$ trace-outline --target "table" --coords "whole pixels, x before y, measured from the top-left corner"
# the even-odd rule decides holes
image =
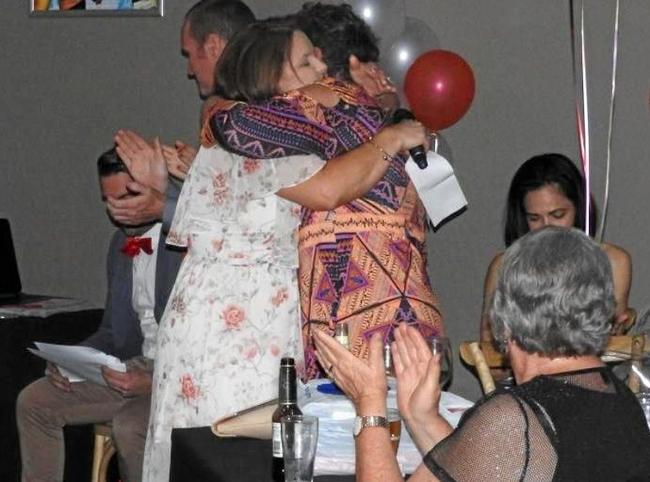
[[[200,481],[221,482],[237,482],[247,480],[253,480],[261,482],[271,481],[271,468],[272,458],[271,441],[241,437],[229,438],[219,438],[213,434],[210,427],[178,429],[172,430],[172,444],[170,482]],[[314,478],[314,482],[354,482],[355,476],[319,476]]]
[[[34,340],[55,343],[76,344],[97,331],[104,310],[96,309],[57,314],[46,317],[21,317],[0,319],[0,394],[0,480],[8,482],[18,481],[20,472],[20,459],[15,414],[16,399],[21,389],[44,374],[45,361],[29,353],[26,349]],[[90,471],[86,472],[86,480]]]

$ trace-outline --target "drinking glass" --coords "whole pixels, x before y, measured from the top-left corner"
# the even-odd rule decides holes
[[[397,454],[398,449],[401,436],[401,415],[397,409],[387,408],[387,418],[389,425],[390,438],[391,444],[395,454]]]
[[[281,418],[281,429],[285,475],[285,482],[312,482],[315,456],[318,437],[318,418],[316,417],[301,415],[289,415]]]
[[[452,352],[450,342],[447,337],[437,336],[427,339],[433,355],[441,354],[440,364],[441,370],[439,383],[442,388],[445,388],[451,381],[453,371],[452,356]]]

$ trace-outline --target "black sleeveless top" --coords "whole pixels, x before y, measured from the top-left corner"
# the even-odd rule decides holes
[[[464,415],[456,431],[433,448],[424,458],[424,462],[431,472],[443,481],[489,481],[493,480],[514,481],[650,481],[650,434],[643,413],[633,393],[605,367],[548,376],[541,376],[508,391],[500,390],[486,397]]]

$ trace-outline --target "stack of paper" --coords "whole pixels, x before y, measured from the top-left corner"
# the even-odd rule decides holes
[[[106,366],[120,372],[126,372],[126,365],[117,358],[90,347],[63,345],[35,342],[37,349],[27,348],[30,352],[40,357],[57,365],[61,374],[69,378],[70,382],[75,382],[87,380],[98,384],[107,385],[101,373],[101,367]]]

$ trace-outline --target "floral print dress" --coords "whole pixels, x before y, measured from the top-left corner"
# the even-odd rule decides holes
[[[323,161],[313,156],[297,156],[264,162],[230,154],[218,147],[201,147],[183,187],[167,243],[188,248],[159,328],[156,365],[154,374],[151,413],[145,453],[143,481],[168,481],[172,428],[178,428],[210,425],[216,420],[277,397],[279,360],[284,356],[291,356],[302,362],[298,289],[296,274],[297,264],[296,233],[301,208],[274,195],[279,189],[302,182],[322,167]]]

